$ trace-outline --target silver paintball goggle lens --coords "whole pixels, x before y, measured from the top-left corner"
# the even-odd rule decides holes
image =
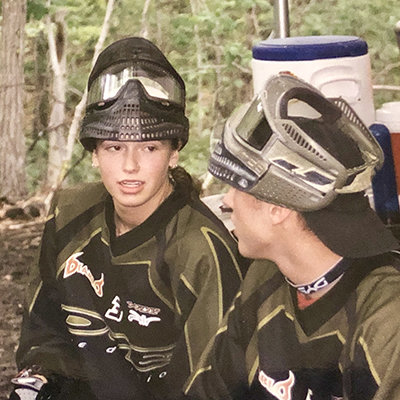
[[[173,76],[157,65],[144,61],[129,62],[116,64],[106,69],[92,82],[88,95],[88,105],[106,102],[113,99],[124,85],[130,80],[133,79],[140,81],[148,96],[156,100],[163,102],[172,103],[184,107],[184,93],[180,84]]]

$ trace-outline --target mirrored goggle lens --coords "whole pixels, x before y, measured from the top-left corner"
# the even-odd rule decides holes
[[[242,118],[237,122],[236,133],[244,140],[255,149],[259,150],[263,149],[273,133],[272,129],[269,124],[265,116],[262,103],[260,98],[256,97],[252,102]]]
[[[175,78],[162,69],[150,63],[142,62],[133,63],[118,64],[107,69],[93,81],[88,94],[88,104],[96,103],[114,98],[118,92],[126,83],[129,79],[136,79],[140,81],[149,96],[158,99],[175,103],[184,107],[184,97],[183,88]]]

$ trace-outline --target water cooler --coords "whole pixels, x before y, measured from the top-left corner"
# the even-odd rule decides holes
[[[252,60],[253,86],[255,94],[261,90],[266,80],[272,76],[282,71],[288,71],[313,85],[328,97],[343,97],[357,113],[366,125],[374,123],[375,114],[372,89],[370,61],[367,43],[358,37],[348,36],[307,36],[305,37],[291,37],[265,40],[255,45],[252,50],[253,56]]]

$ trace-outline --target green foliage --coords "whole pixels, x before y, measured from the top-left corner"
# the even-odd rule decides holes
[[[48,142],[46,137],[42,134],[36,139],[34,144],[34,139],[27,137],[27,147],[32,150],[27,152],[26,163],[27,179],[28,185],[28,189],[29,193],[34,193],[40,185],[45,180],[46,172],[46,164],[43,160],[47,159],[48,147]]]
[[[371,61],[373,84],[400,85],[400,58],[393,27],[400,18],[400,10],[398,6],[398,0],[387,0],[383,1],[373,0],[354,0],[350,3],[346,0],[329,0],[321,2],[310,2],[299,14],[295,13],[293,20],[295,27],[292,33],[298,35],[351,35],[360,37],[367,42]],[[377,91],[374,98],[376,109],[384,102],[399,99],[399,93]]]
[[[86,181],[91,182],[99,180],[100,178],[97,168],[92,167],[92,162],[91,153],[83,149],[81,145],[77,143],[74,148],[74,151],[70,170],[67,171],[67,176],[66,176],[64,184],[69,184],[82,181]]]
[[[239,104],[250,100],[253,94],[251,70],[252,46],[259,41],[267,39],[273,28],[273,1],[259,0],[173,0],[152,0],[144,19],[142,14],[145,0],[116,0],[106,45],[122,37],[137,35],[143,32],[159,46],[184,79],[187,89],[187,111],[190,121],[191,130],[189,143],[181,153],[180,163],[198,177],[204,177],[209,153],[209,136],[214,127],[230,115]],[[322,0],[290,0],[290,20],[291,36],[302,35],[352,35],[361,37],[368,42],[374,84],[400,85],[400,58],[393,30],[396,21],[400,19],[398,0]],[[107,2],[103,0],[52,0],[50,14],[59,9],[65,10],[68,29],[68,77],[67,110],[70,119],[84,89],[91,65],[95,45],[100,32]],[[47,0],[28,0],[28,9],[26,68],[26,81],[28,92],[26,122],[27,142],[31,144],[41,130],[47,117],[46,104],[49,79],[47,48],[43,43],[45,33],[43,19],[48,11],[45,6]],[[47,149],[44,134],[29,155],[28,169],[32,189],[36,188],[42,180]],[[68,183],[84,180],[98,179],[90,166],[90,157],[86,157],[68,174]],[[375,100],[376,108],[383,102],[399,98],[399,92],[377,91]],[[77,143],[72,163],[80,160],[81,148]]]
[[[43,18],[48,12],[48,8],[46,6],[45,0],[28,0],[27,3],[27,20],[29,21],[30,19],[39,20]]]

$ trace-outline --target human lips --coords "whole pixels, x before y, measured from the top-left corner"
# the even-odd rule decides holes
[[[135,192],[142,188],[142,187],[144,184],[144,182],[140,180],[136,180],[126,179],[127,180],[122,180],[118,182],[119,185],[123,191]]]
[[[135,180],[123,180],[119,181],[119,184],[125,186],[139,186],[143,184],[143,181]]]

